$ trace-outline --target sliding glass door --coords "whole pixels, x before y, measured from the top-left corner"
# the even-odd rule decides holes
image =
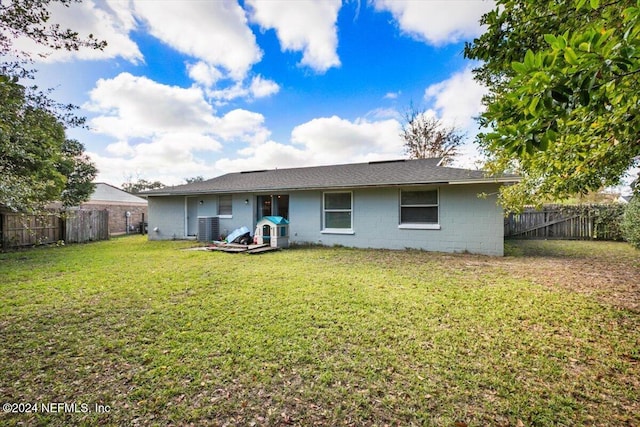
[[[289,219],[289,195],[284,194],[280,195],[263,195],[257,196],[257,218],[258,222],[263,216],[280,216],[286,219]]]

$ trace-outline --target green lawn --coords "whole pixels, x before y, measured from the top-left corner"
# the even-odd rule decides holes
[[[510,242],[505,258],[406,251],[359,250],[343,248],[304,248],[254,255],[179,250],[193,245],[186,242],[151,242],[136,236],[95,243],[0,253],[0,402],[35,404],[38,413],[0,414],[0,424],[17,425],[339,425],[640,425],[640,312],[624,305],[637,300],[640,277],[640,253],[623,244],[580,242]],[[76,403],[76,407],[55,406],[50,403]],[[110,412],[96,413],[96,403]],[[43,413],[42,408],[57,409],[58,413]],[[608,296],[607,282],[617,291]]]

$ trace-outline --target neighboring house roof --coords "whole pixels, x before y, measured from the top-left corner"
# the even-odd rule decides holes
[[[100,203],[130,205],[140,204],[145,205],[148,203],[145,199],[131,194],[111,185],[104,183],[96,183],[95,189],[88,201],[82,204],[91,203],[99,204]]]
[[[441,157],[428,159],[383,161],[353,164],[253,171],[226,174],[209,180],[143,192],[140,196],[180,195],[214,193],[227,193],[316,189],[349,188],[383,186],[429,184],[452,184],[514,182],[520,178],[513,176],[488,177],[481,171],[453,168],[440,166]]]
[[[622,195],[616,200],[621,203],[625,203],[625,204],[630,202],[632,197],[633,196],[626,196]]]

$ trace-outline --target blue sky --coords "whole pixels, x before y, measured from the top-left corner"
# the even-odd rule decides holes
[[[85,0],[80,4],[52,9],[52,21],[86,34],[92,33],[108,42],[106,51],[55,52],[36,65],[39,86],[55,88],[54,98],[81,106],[79,113],[87,117],[90,130],[70,129],[68,135],[81,141],[100,170],[98,181],[119,185],[129,179],[159,180],[167,184],[181,184],[186,177],[201,176],[208,178],[234,171],[367,161],[403,157],[402,141],[399,137],[401,116],[411,102],[466,132],[469,138],[456,165],[470,168],[479,157],[472,143],[477,127],[473,118],[481,112],[480,98],[486,91],[471,78],[472,63],[462,58],[463,45],[481,33],[478,19],[495,5],[489,0],[473,0],[267,1],[172,1]]]

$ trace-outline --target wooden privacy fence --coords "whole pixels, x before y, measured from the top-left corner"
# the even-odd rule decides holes
[[[517,214],[511,213],[505,220],[504,238],[531,239],[563,239],[586,240],[622,240],[620,224],[624,211],[624,205],[613,204],[611,205],[580,205],[576,206],[564,205],[548,205],[539,210],[532,208],[527,208],[521,213]]]
[[[33,215],[18,213],[3,213],[1,216],[2,248],[8,248],[26,246],[31,246],[54,242],[61,240],[63,225],[61,218],[57,215],[48,214],[46,215]]]
[[[65,230],[64,237],[65,243],[79,243],[91,241],[104,240],[109,239],[109,212],[106,210],[70,210],[65,213]]]
[[[78,243],[109,239],[108,210],[72,210],[64,212],[36,215],[20,213],[0,213],[0,239],[3,249],[54,243],[60,241],[67,243]]]

